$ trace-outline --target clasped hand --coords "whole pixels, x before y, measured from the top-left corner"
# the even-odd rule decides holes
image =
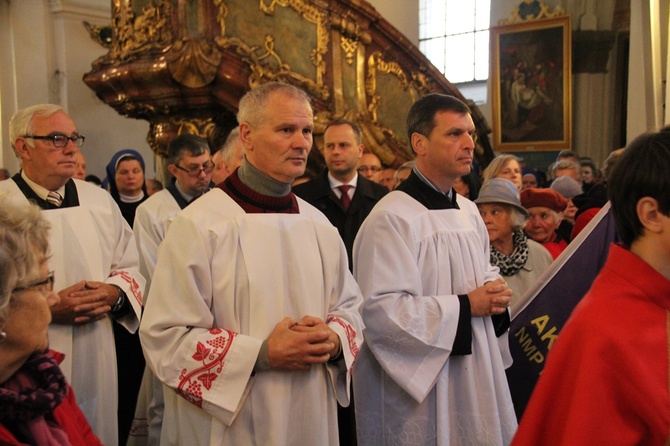
[[[512,290],[507,285],[504,279],[500,278],[474,290],[468,293],[471,309],[471,315],[481,317],[504,313],[509,305],[512,294]]]
[[[90,281],[81,281],[59,291],[60,303],[51,308],[52,317],[52,321],[59,324],[82,325],[102,319],[110,312],[112,307],[118,298],[118,290],[113,286],[102,282]]]
[[[304,316],[300,321],[296,321],[289,317],[285,317],[282,321],[277,324],[268,338],[268,355],[271,368],[275,369],[296,370],[308,370],[312,365],[325,363],[339,352],[340,342],[338,335],[321,319],[313,316]]]

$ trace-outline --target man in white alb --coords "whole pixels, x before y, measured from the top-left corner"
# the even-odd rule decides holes
[[[408,136],[416,156],[415,166],[409,178],[377,204],[361,227],[354,245],[354,271],[364,297],[363,316],[365,342],[354,369],[354,387],[359,445],[501,445],[510,443],[517,424],[504,369],[512,363],[507,344],[508,310],[511,292],[489,260],[489,240],[486,228],[474,203],[456,194],[452,187],[455,180],[469,172],[473,160],[475,128],[467,105],[452,96],[429,94],[419,99],[411,108],[407,120]]]
[[[363,298],[348,268],[347,253],[337,231],[321,212],[291,193],[291,182],[303,173],[312,144],[313,114],[308,96],[299,89],[283,83],[271,82],[252,89],[241,99],[237,116],[246,154],[242,166],[220,184],[181,212],[172,222],[160,249],[140,332],[143,346],[154,374],[164,383],[165,410],[160,442],[167,444],[229,445],[338,445],[337,404],[348,405],[351,369],[362,340],[362,324],[358,310]]]
[[[132,333],[138,329],[145,281],[139,271],[139,259],[132,232],[110,194],[104,190],[84,181],[71,178],[76,168],[75,154],[84,141],[73,121],[59,105],[43,104],[22,109],[15,113],[10,122],[10,138],[14,152],[21,159],[22,171],[9,180],[0,182],[0,190],[6,190],[12,198],[27,205],[31,200],[40,206],[46,219],[51,223],[50,242],[52,254],[48,262],[56,277],[55,289],[59,290],[60,304],[51,308],[53,320],[49,330],[50,348],[65,354],[61,368],[75,391],[78,403],[97,436],[106,445],[118,445],[117,420],[117,369],[112,323],[118,323]]]
[[[147,280],[147,295],[156,264],[159,246],[164,238],[169,224],[180,211],[209,190],[214,167],[206,140],[197,135],[183,134],[172,139],[168,145],[166,161],[168,172],[173,176],[166,188],[155,193],[137,208],[133,229],[140,257],[140,270]],[[148,367],[144,374],[128,445],[145,444],[156,445],[160,444],[160,435],[164,405],[162,383],[156,379]]]

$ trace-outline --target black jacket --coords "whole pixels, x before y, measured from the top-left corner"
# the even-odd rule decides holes
[[[338,230],[346,248],[349,261],[349,268],[352,269],[352,254],[353,244],[357,233],[364,220],[378,201],[388,193],[388,189],[363,177],[359,173],[356,187],[348,210],[346,213],[340,200],[331,189],[328,177],[328,171],[324,169],[324,172],[316,178],[293,188],[294,194],[311,204],[322,212]]]

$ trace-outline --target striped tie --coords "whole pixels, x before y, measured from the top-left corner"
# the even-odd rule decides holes
[[[53,191],[49,191],[46,199],[47,201],[48,202],[56,207],[60,207],[62,202],[62,199],[61,195],[57,192]]]

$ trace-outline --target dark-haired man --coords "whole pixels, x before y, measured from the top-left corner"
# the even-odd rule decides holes
[[[354,369],[358,439],[360,445],[399,444],[443,445],[464,443],[484,445],[509,443],[517,425],[504,368],[511,365],[507,335],[511,291],[490,262],[488,233],[475,204],[457,196],[452,186],[457,179],[470,172],[475,145],[475,128],[468,106],[453,96],[430,94],[421,98],[411,107],[407,120],[408,136],[416,156],[414,169],[406,181],[377,204],[363,224],[354,244],[354,271],[364,297],[363,313],[366,340]]]
[[[346,246],[351,270],[351,254],[355,237],[361,225],[376,203],[389,192],[386,188],[358,174],[356,169],[364,149],[360,128],[355,122],[343,119],[330,123],[325,129],[323,154],[327,168],[319,177],[293,188],[293,192],[321,211],[338,230]]]

